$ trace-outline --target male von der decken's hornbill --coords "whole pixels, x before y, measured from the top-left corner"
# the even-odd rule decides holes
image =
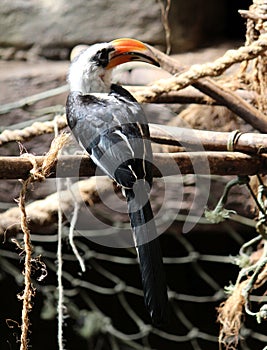
[[[145,303],[153,322],[158,325],[166,320],[167,298],[167,292],[161,252],[154,221],[153,214],[149,200],[149,193],[152,182],[152,154],[148,124],[143,110],[131,94],[120,86],[111,83],[111,72],[114,67],[129,61],[141,61],[159,66],[147,46],[139,41],[125,38],[115,40],[109,43],[96,44],[83,51],[71,64],[68,79],[70,87],[70,93],[67,100],[66,110],[68,123],[74,135],[81,145],[89,154],[94,163],[121,186],[127,201],[129,216],[139,260],[143,286]]]

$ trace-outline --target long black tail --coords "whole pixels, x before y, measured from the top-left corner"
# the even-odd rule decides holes
[[[151,207],[146,189],[141,183],[140,186],[136,186],[134,191],[129,189],[125,191],[127,201],[130,220],[133,232],[134,238],[139,260],[143,287],[145,304],[151,316],[153,324],[158,325],[159,326],[167,321],[167,305],[168,301],[166,281],[159,241],[157,238],[156,228]]]

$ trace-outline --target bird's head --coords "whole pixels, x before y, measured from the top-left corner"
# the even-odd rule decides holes
[[[68,79],[71,91],[79,91],[83,93],[94,93],[109,92],[111,83],[111,77],[112,69],[121,64],[132,61],[140,61],[149,63],[154,65],[159,66],[151,50],[143,43],[137,40],[126,38],[117,39],[107,43],[96,44],[91,46],[80,53],[73,61],[70,67]]]

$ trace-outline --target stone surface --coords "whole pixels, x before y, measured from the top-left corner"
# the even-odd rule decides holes
[[[0,57],[11,58],[26,58],[17,50],[25,50],[32,48],[35,53],[52,58],[66,58],[69,52],[68,50],[77,44],[82,43],[90,44],[101,41],[108,41],[118,37],[134,37],[154,45],[165,46],[165,35],[161,19],[161,12],[159,2],[155,0],[137,0],[133,1],[117,0],[76,0],[72,1],[60,0],[1,0],[0,15],[0,47],[9,48],[9,51],[0,51]],[[170,15],[171,35],[174,52],[190,49],[221,33],[224,17],[223,0],[194,0],[180,1],[172,1]],[[12,46],[17,49],[12,51]]]

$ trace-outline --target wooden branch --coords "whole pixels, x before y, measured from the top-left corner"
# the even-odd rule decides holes
[[[200,104],[219,105],[223,105],[222,101],[215,100],[204,93],[195,89],[189,86],[181,91],[171,91],[168,93],[164,93],[160,96],[156,97],[153,103],[171,103],[188,104],[193,103]],[[5,114],[15,109],[22,108],[26,106],[34,104],[44,99],[61,94],[68,91],[68,85],[64,85],[57,88],[52,89],[33,95],[27,97],[17,101],[6,104],[0,106],[0,115]],[[242,90],[236,90],[235,93],[242,98],[251,102],[255,101],[257,95],[255,92]],[[41,111],[42,115],[62,111],[63,106],[53,106],[45,108]],[[140,93],[148,87],[136,86],[128,85],[130,86],[123,86],[134,95]],[[138,95],[135,97],[138,98]]]
[[[160,144],[181,147],[186,151],[191,150],[199,152],[176,153],[171,155],[166,153],[154,155],[154,163],[161,169],[166,169],[165,175],[169,175],[179,173],[177,168],[173,170],[174,162],[178,164],[180,170],[184,175],[195,171],[192,167],[191,161],[196,162],[198,158],[209,160],[212,174],[223,175],[232,174],[239,174],[243,171],[247,176],[258,172],[265,174],[267,169],[264,169],[265,155],[260,156],[260,154],[267,153],[267,135],[262,134],[250,133],[239,134],[232,147],[236,151],[254,154],[254,156],[230,152],[219,153],[214,151],[227,151],[229,142],[234,134],[225,132],[216,132],[173,127],[154,124],[150,124],[151,136],[151,140]],[[55,164],[51,171],[51,177],[58,176],[58,177],[89,176],[94,176],[95,172],[95,165],[90,161],[88,157],[66,156],[62,156],[59,163]],[[26,157],[0,157],[0,179],[24,179],[28,177],[33,166],[31,160]],[[45,157],[37,157],[34,158],[36,168],[41,168]],[[156,168],[154,176],[160,176]],[[214,152],[203,152],[204,149],[213,151]],[[79,169],[80,173],[78,175],[76,169]],[[208,164],[204,162],[206,168]],[[198,170],[202,167],[198,165]],[[62,119],[58,122],[62,123]],[[231,162],[229,165],[229,158]]]
[[[154,154],[154,166],[153,173],[155,177],[167,176],[179,174],[199,174],[234,175],[242,175],[267,174],[267,154],[255,155],[249,155],[238,152],[182,152],[180,153],[158,153]],[[95,165],[88,156],[61,156],[55,163],[51,169],[50,178],[56,177],[86,177],[95,175]],[[28,177],[32,168],[32,162],[25,157],[0,157],[0,179],[24,179]],[[41,167],[45,157],[40,156],[35,158],[35,165]],[[97,175],[102,175],[99,170]]]
[[[60,195],[60,205],[61,209],[64,214],[73,212],[74,203],[73,194],[78,190],[80,195],[74,200],[78,203],[85,203],[91,205],[100,201],[99,189],[101,189],[101,195],[108,193],[112,190],[114,190],[111,180],[104,176],[102,179],[98,179],[98,187],[96,184],[96,178],[92,178],[74,183],[69,190],[62,191]],[[27,205],[26,209],[29,220],[29,226],[33,232],[47,233],[54,231],[58,221],[57,217],[59,205],[59,198],[58,193],[54,193],[41,200],[37,200]],[[21,213],[19,207],[14,207],[0,214],[0,236],[5,234],[8,237],[21,232],[20,217]]]
[[[238,152],[185,152],[181,153],[171,153],[167,155],[162,153],[154,155],[154,166],[160,169],[164,169],[164,174],[169,175],[177,175],[177,169],[174,165],[174,161],[176,163],[181,174],[217,175],[245,175],[266,174],[267,172],[266,165],[267,155],[255,155],[251,156]],[[154,169],[153,175],[156,177],[160,177],[160,173]]]
[[[151,139],[154,142],[161,144],[182,147],[186,148],[186,150],[195,149],[193,150],[200,149],[201,145],[205,150],[216,151],[226,151],[228,140],[231,134],[226,132],[218,132],[197,130],[167,126],[156,124],[149,124]],[[65,114],[52,121],[36,122],[30,126],[20,130],[5,130],[0,135],[0,146],[8,142],[17,141],[27,141],[36,136],[48,133],[54,133],[55,122],[59,131],[67,126]],[[265,153],[267,148],[267,136],[254,133],[243,133],[238,139],[234,148],[237,151],[251,153]]]
[[[151,140],[160,144],[182,147],[187,151],[191,150],[200,151],[204,149],[207,151],[228,151],[228,144],[233,134],[228,132],[219,132],[175,127],[156,124],[149,124],[150,130]],[[240,133],[234,143],[233,148],[236,151],[254,154],[267,153],[267,134],[249,133]]]
[[[146,92],[139,96],[138,100],[144,102],[152,102],[162,94],[174,90],[182,89],[190,84],[202,92],[228,107],[232,111],[238,115],[256,129],[262,132],[267,132],[267,119],[264,114],[239,97],[232,91],[225,88],[219,85],[212,80],[208,78],[203,79],[203,77],[212,76],[218,76],[225,70],[235,63],[253,59],[267,50],[267,34],[262,34],[259,39],[248,46],[240,47],[239,49],[227,51],[225,55],[210,64],[193,66],[186,71],[186,67],[181,66],[177,61],[154,48],[150,47],[159,62],[161,67],[172,74],[180,73],[180,75],[164,80],[158,82],[147,88]]]
[[[216,83],[210,79],[206,78],[205,81],[201,80],[192,85],[196,88],[229,108],[229,109],[255,128],[257,130],[263,133],[267,133],[267,118],[263,113],[236,94],[231,90],[227,89]]]
[[[153,103],[160,104],[197,104],[218,105],[225,105],[222,100],[217,100],[212,98],[206,94],[196,89],[192,86],[188,86],[182,90],[176,91],[171,91],[167,93],[164,93],[156,97]],[[256,92],[243,90],[235,90],[235,94],[250,103],[255,102],[258,96]],[[142,93],[142,91],[146,91],[147,87],[139,86],[125,86],[126,89],[131,92],[132,96],[136,94],[136,98],[138,98],[138,94]]]

